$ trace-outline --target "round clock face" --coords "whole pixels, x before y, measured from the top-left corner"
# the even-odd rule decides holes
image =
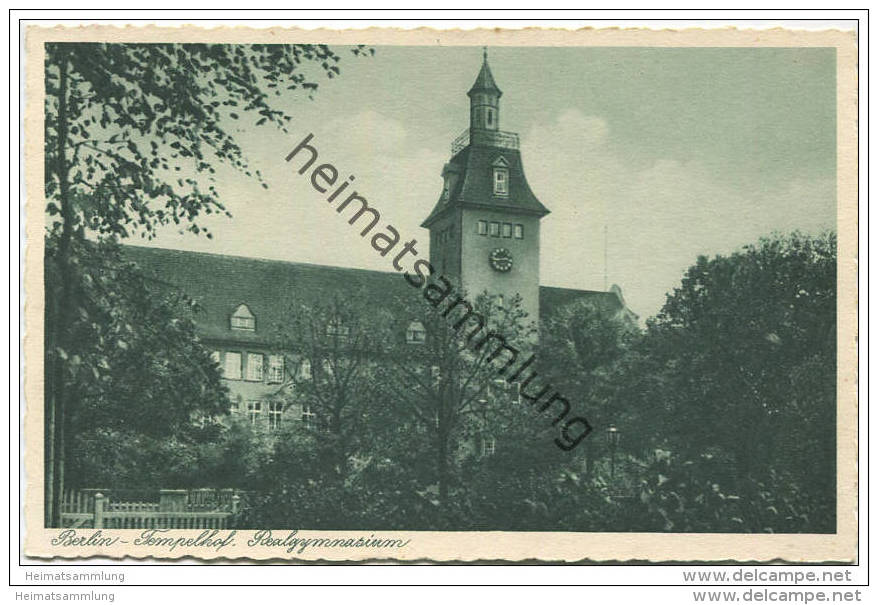
[[[500,272],[507,272],[513,267],[513,261],[511,253],[506,248],[495,248],[489,255],[489,261],[493,269]]]

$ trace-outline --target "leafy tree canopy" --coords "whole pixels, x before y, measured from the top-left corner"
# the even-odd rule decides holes
[[[686,273],[680,286],[672,292],[659,315],[649,322],[643,343],[626,359],[626,370],[619,380],[618,405],[626,410],[642,446],[666,446],[684,459],[693,460],[706,456],[719,462],[713,466],[724,468],[724,484],[734,489],[749,480],[768,480],[770,474],[787,477],[811,503],[824,503],[832,514],[835,489],[836,327],[836,237],[833,232],[814,237],[796,233],[764,239],[729,256],[701,257]]]
[[[295,90],[311,96],[319,85],[306,67],[313,65],[331,79],[340,73],[340,56],[325,45],[140,44],[90,43],[51,43],[46,45],[46,193],[49,215],[60,216],[67,228],[93,231],[103,235],[127,236],[140,228],[150,237],[158,226],[174,223],[196,234],[203,231],[194,220],[200,215],[226,211],[211,180],[220,161],[261,180],[260,172],[250,166],[229,128],[237,121],[250,120],[252,127],[270,123],[285,131],[292,117],[272,105],[272,99]],[[358,55],[368,51],[356,46],[351,53]]]

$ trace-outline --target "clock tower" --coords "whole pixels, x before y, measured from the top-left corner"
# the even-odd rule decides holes
[[[518,293],[530,321],[539,319],[539,275],[540,219],[550,212],[534,195],[525,178],[517,134],[499,130],[501,92],[494,80],[485,53],[480,71],[468,94],[470,102],[469,127],[452,143],[451,157],[442,170],[443,187],[438,201],[422,226],[430,230],[430,262],[436,272],[457,282],[472,300],[484,291],[508,301]]]

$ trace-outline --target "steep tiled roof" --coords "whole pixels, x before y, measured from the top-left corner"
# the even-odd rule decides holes
[[[267,343],[276,337],[279,327],[289,320],[290,304],[320,297],[326,302],[333,293],[368,297],[379,307],[387,296],[412,290],[399,274],[298,263],[147,247],[125,246],[125,254],[149,274],[180,289],[199,304],[201,311],[196,317],[199,333],[204,339]],[[245,303],[256,318],[256,331],[230,330],[230,316],[241,303]]]
[[[328,300],[335,293],[345,296],[356,296],[380,309],[395,294],[411,294],[413,290],[398,273],[365,270],[148,247],[124,246],[124,254],[148,274],[161,282],[178,288],[200,304],[201,312],[195,317],[200,336],[207,340],[247,343],[271,343],[279,327],[289,320],[289,309],[292,302],[312,299]],[[616,313],[621,307],[621,301],[615,293],[540,286],[540,309],[544,316],[559,307],[584,298],[594,300],[609,313]],[[241,303],[246,304],[256,318],[256,331],[231,330],[229,317]]]
[[[452,158],[449,163],[458,168],[461,176],[453,190],[449,192],[448,200],[440,199],[421,225],[425,227],[441,214],[452,208],[462,206],[474,206],[531,213],[542,217],[550,212],[536,197],[528,185],[524,172],[520,152],[516,149],[507,149],[484,145],[470,144]],[[507,162],[509,173],[508,196],[495,195],[493,189],[493,163],[501,157]]]

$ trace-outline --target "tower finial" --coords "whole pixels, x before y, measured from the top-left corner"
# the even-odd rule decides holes
[[[483,49],[483,59],[486,63],[487,59],[487,46],[484,46]]]

